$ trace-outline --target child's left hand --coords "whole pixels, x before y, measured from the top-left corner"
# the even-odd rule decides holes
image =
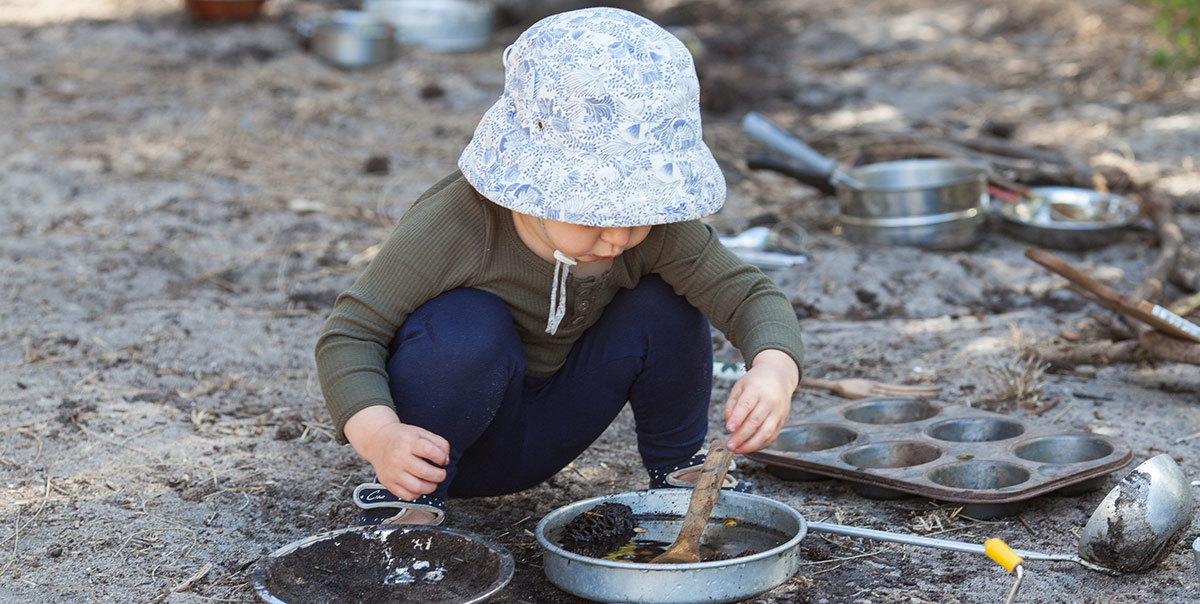
[[[726,445],[729,450],[741,454],[757,451],[772,444],[778,435],[790,412],[791,400],[799,381],[799,370],[794,360],[787,354],[778,350],[768,349],[760,352],[755,356],[748,372],[734,384],[725,405],[725,430],[732,434]]]

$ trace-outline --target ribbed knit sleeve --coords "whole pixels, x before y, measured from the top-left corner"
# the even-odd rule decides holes
[[[724,334],[742,353],[747,364],[751,364],[755,355],[765,349],[778,349],[791,356],[801,371],[803,367],[803,344],[798,321],[791,303],[774,282],[757,268],[746,263],[721,244],[717,232],[709,225],[696,221],[661,226],[661,249],[655,257],[647,259],[654,263],[650,271],[658,273],[681,295],[706,315],[714,326]]]
[[[371,405],[392,403],[385,366],[389,346],[398,328],[416,308],[441,293],[467,284],[479,269],[481,258],[488,246],[484,210],[473,190],[468,187],[442,190],[437,202],[419,202],[409,209],[371,262],[351,288],[340,295],[317,341],[315,352],[319,380],[326,405],[334,422],[337,442],[346,443],[343,429],[346,421],[356,412]],[[462,246],[461,241],[474,241],[478,245]]]

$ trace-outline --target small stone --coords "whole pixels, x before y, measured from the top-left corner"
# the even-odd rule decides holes
[[[421,98],[426,100],[440,97],[444,95],[446,90],[437,83],[430,83],[423,86],[420,90],[420,94]]]
[[[293,415],[287,417],[278,425],[274,435],[274,439],[286,441],[298,438],[303,434],[305,429],[300,416]]]
[[[390,171],[390,161],[387,156],[379,155],[368,157],[364,164],[363,171],[365,174],[376,175],[387,175]]]

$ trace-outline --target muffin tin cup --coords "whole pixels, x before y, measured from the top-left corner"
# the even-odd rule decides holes
[[[1104,435],[1040,426],[1030,420],[921,398],[876,398],[851,401],[815,413],[785,427],[772,447],[747,456],[765,463],[775,476],[825,477],[846,480],[859,495],[880,499],[922,496],[942,501],[965,504],[964,513],[978,519],[1013,514],[1019,506],[1008,505],[1050,492],[1073,494],[1098,487],[1106,475],[1130,464],[1133,456],[1127,444]]]

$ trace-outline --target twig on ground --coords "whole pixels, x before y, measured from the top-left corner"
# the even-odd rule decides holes
[[[1049,400],[1039,408],[1029,412],[1028,415],[1037,416],[1042,415],[1055,407],[1060,403],[1061,399],[1056,397]]]
[[[27,429],[22,429],[20,432],[36,440],[37,444],[37,449],[33,458],[25,465],[31,466],[35,465],[40,459],[43,449],[43,441],[37,433]]]
[[[840,562],[868,557],[872,557],[891,552],[896,550],[896,546],[885,546],[873,551],[844,557],[830,558],[825,560],[805,562],[800,562],[800,566],[818,565],[836,562]]]
[[[1060,413],[1053,418],[1049,423],[1056,423],[1062,419],[1065,415],[1073,406],[1074,402],[1072,401],[1065,406],[1060,412]]]
[[[73,425],[90,437],[112,445],[120,447],[138,453],[148,459],[156,457],[145,450],[113,440],[86,428],[83,424],[77,422]]]
[[[1040,357],[1053,367],[1084,365],[1091,365],[1102,366],[1114,363],[1127,363],[1136,362],[1145,356],[1135,340],[1112,341],[1107,340],[1099,342],[1094,342],[1068,346],[1059,346],[1051,350],[1043,350],[1039,352]]]
[[[1200,309],[1200,291],[1175,301],[1167,309],[1181,316],[1186,317]]]
[[[215,566],[211,563],[206,563],[192,575],[180,583],[171,588],[171,592],[176,593],[191,589],[201,580],[208,575]]]

